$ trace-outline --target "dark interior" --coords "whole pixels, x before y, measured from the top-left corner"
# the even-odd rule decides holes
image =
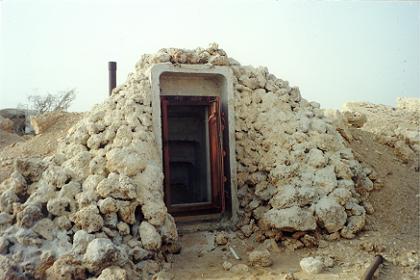
[[[177,105],[168,107],[168,123],[170,182],[171,195],[170,200],[171,205],[191,203],[210,202],[211,194],[210,192],[211,188],[210,177],[208,130],[208,106],[193,106]]]

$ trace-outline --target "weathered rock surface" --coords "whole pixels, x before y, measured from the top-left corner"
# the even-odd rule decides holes
[[[315,211],[319,219],[319,221],[326,230],[331,233],[336,232],[342,228],[346,222],[347,218],[347,215],[344,208],[339,204],[333,198],[327,197],[323,197],[315,206]]]
[[[237,265],[233,265],[230,269],[230,271],[234,273],[243,274],[249,271],[249,267],[245,264],[235,264]]]
[[[103,270],[99,277],[98,276],[97,280],[129,280],[127,272],[123,269],[119,267],[115,266],[111,266]]]
[[[120,261],[119,256],[120,258],[119,252],[117,248],[110,239],[104,238],[98,238],[91,241],[86,248],[86,252],[83,257],[83,261],[90,272],[96,272],[100,271],[104,268],[119,262]]]
[[[295,231],[299,231],[316,230],[316,222],[315,218],[310,210],[306,210],[298,207],[299,206],[294,206],[289,208],[277,210],[278,209],[272,209],[266,212],[263,218],[264,223],[268,224],[270,227],[282,230]]]
[[[321,272],[323,270],[324,266],[322,261],[320,258],[310,257],[305,257],[307,258],[303,258],[300,262],[300,265],[302,269],[305,273],[312,274],[317,274]]]
[[[161,242],[161,237],[154,226],[146,222],[142,222],[140,225],[139,230],[141,241],[145,249],[150,250],[157,250],[160,248],[162,241]]]
[[[73,246],[72,251],[77,254],[84,254],[89,243],[95,238],[94,235],[90,234],[87,232],[83,230],[79,230],[74,234],[73,239]]]
[[[358,112],[354,112],[344,111],[343,114],[343,116],[345,120],[349,125],[353,127],[360,128],[367,122],[367,118],[365,114]]]
[[[228,243],[229,239],[229,237],[226,232],[223,231],[221,232],[216,233],[215,238],[215,243],[220,246],[225,245]]]
[[[0,256],[0,279],[11,280],[24,280],[25,278],[21,272],[19,270],[19,266],[13,261],[5,256],[1,255]]]
[[[227,261],[224,261],[222,265],[223,269],[227,271],[231,269],[233,265],[231,265],[233,264]]]
[[[49,280],[57,279],[70,280],[81,280],[86,279],[87,275],[86,274],[86,269],[82,265],[80,261],[69,255],[61,256],[58,260],[57,259],[51,267],[47,269],[46,274],[46,279]]]
[[[249,257],[249,263],[253,266],[269,267],[270,266],[273,264],[273,260],[272,260],[270,252],[266,249],[262,250],[255,250],[250,253],[248,257]]]
[[[78,228],[86,230],[89,233],[96,232],[100,230],[103,226],[103,219],[101,215],[99,215],[99,211],[96,206],[89,206],[81,209],[70,217],[70,220],[75,223],[75,224]]]

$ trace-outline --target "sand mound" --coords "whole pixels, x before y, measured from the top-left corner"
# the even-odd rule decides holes
[[[58,143],[67,133],[68,129],[78,121],[84,115],[80,113],[65,113],[61,112],[57,114],[61,117],[55,119],[55,121],[43,134],[34,136],[30,135],[20,136],[16,134],[6,134],[0,130],[1,135],[0,140],[0,182],[1,182],[8,178],[13,171],[13,164],[14,160],[35,157],[44,157],[53,154],[56,150]],[[56,112],[51,114],[55,116]]]
[[[13,125],[14,125],[13,121],[0,115],[0,130],[5,131],[11,133],[13,133],[15,130]]]
[[[24,141],[25,139],[22,137],[14,133],[8,132],[0,129],[0,149],[2,149],[5,147],[18,142],[20,141]]]
[[[397,156],[406,162],[414,159],[420,152],[420,135],[419,131],[420,123],[420,98],[397,98],[397,107],[358,102],[352,102],[344,104],[342,110],[344,114],[347,113],[358,115],[366,115],[367,123],[363,125],[362,129],[375,135],[377,141],[393,148]]]
[[[58,131],[66,131],[70,127],[77,121],[81,118],[81,114],[75,113],[71,113],[60,111],[55,112],[48,112],[43,114],[31,116],[30,121],[35,133],[35,134],[52,133]]]

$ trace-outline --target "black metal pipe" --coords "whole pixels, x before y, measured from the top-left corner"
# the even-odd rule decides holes
[[[365,280],[371,280],[373,276],[380,264],[382,264],[384,259],[383,258],[381,255],[376,255],[374,260],[372,264],[369,267],[365,273],[362,279]]]
[[[117,63],[113,61],[110,61],[109,63],[108,61],[109,79],[109,95],[111,95],[112,91],[116,86],[116,77]]]

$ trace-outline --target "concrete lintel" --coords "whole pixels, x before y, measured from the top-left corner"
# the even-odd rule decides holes
[[[178,65],[163,63],[161,64],[156,64],[152,66],[151,73],[151,77],[159,77],[163,72],[179,73],[202,74],[206,75],[211,74],[219,74],[232,81],[233,77],[232,75],[232,71],[230,67],[222,66],[218,66],[203,64],[176,64]]]

